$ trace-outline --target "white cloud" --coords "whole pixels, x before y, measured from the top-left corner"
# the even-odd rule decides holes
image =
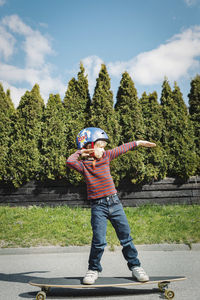
[[[149,86],[161,84],[166,76],[168,77],[169,81],[175,81],[187,79],[191,77],[190,74],[198,73],[200,68],[200,63],[199,59],[200,55],[200,26],[195,26],[175,35],[170,39],[156,48],[150,51],[141,53],[130,60],[124,61],[107,62],[106,65],[110,76],[112,80],[120,79],[124,71],[128,72],[135,82],[146,87]],[[103,62],[103,60],[97,56],[91,56],[81,59],[88,75],[89,86],[90,88],[90,93],[92,93],[95,86],[99,71]]]
[[[27,66],[32,67],[41,67],[45,62],[45,55],[48,54],[52,54],[53,52],[46,38],[42,36],[39,32],[35,32],[32,34],[33,35],[27,36],[25,44],[25,51],[27,54],[26,62]]]
[[[199,62],[197,58],[200,54],[200,25],[192,28],[188,29],[181,33],[176,35],[171,39],[157,48],[152,50],[153,51],[144,52],[129,61],[113,62],[108,63],[108,68],[109,74],[118,77],[120,77],[123,72],[126,71],[133,77],[135,81],[142,85],[148,85],[157,84],[161,82],[166,75],[170,80],[177,80],[183,76],[187,76],[190,70],[199,66]]]
[[[7,61],[12,54],[13,54],[14,50],[15,38],[14,39],[13,35],[6,31],[6,29],[2,26],[0,26],[0,55],[3,55],[3,58]]]
[[[6,2],[6,0],[0,0],[0,6],[3,6]]]
[[[44,64],[45,60],[45,56],[49,54],[53,54],[53,50],[51,48],[49,40],[45,37],[38,31],[37,30],[33,30],[30,26],[27,26],[17,15],[13,15],[11,16],[7,16],[2,20],[2,24],[7,27],[14,33],[22,35],[25,39],[23,43],[23,50],[25,51],[26,55],[26,65],[29,67],[40,67]]]
[[[27,35],[31,35],[34,31],[20,19],[18,15],[10,15],[12,16],[7,16],[3,18],[2,23],[4,25],[8,26],[9,29],[14,32],[17,33],[21,34],[25,36]]]
[[[198,2],[198,0],[184,0],[184,2],[185,2],[188,7],[189,5],[189,7],[197,4]]]
[[[3,86],[5,92],[8,89],[10,89],[11,97],[12,100],[16,107],[18,104],[19,100],[21,97],[21,96],[25,94],[26,90],[25,88],[17,88],[13,85],[9,83],[8,82],[3,80],[2,82],[1,80],[1,82]]]
[[[15,106],[17,106],[21,97],[26,89],[22,88],[18,89],[14,87],[15,83],[17,85],[21,84],[22,85],[28,83],[31,88],[33,87],[35,83],[39,83],[41,94],[45,101],[48,99],[50,93],[57,92],[63,95],[66,89],[65,85],[59,77],[53,77],[48,67],[47,66],[39,70],[32,68],[24,68],[26,69],[16,67],[16,66],[5,64],[0,63],[0,78],[3,78],[2,83],[6,81],[6,88],[11,88],[11,95]]]
[[[23,22],[16,14],[11,16],[7,16],[3,18],[0,24],[0,54],[3,59],[0,63],[0,81],[4,84],[6,89],[10,88],[13,101],[16,107],[17,106],[21,97],[27,89],[15,87],[18,85],[24,86],[32,88],[35,83],[39,83],[41,94],[45,101],[48,99],[49,93],[60,93],[64,94],[66,87],[62,80],[58,77],[52,75],[52,66],[47,63],[46,56],[54,53],[51,47],[49,39],[43,35],[38,30],[34,30]],[[21,68],[9,63],[9,58],[10,60],[15,52],[16,51],[24,52],[24,67]],[[20,43],[18,39],[18,35],[22,36],[23,42]]]
[[[90,93],[92,92],[96,84],[96,79],[98,76],[99,72],[101,68],[101,64],[103,63],[103,60],[97,56],[93,55],[95,56],[90,56],[85,58],[81,60],[83,64],[85,69],[85,73],[88,75],[88,79],[90,91]]]

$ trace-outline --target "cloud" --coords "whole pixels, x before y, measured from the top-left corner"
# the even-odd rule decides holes
[[[21,97],[24,93],[25,89],[24,88],[18,89],[13,87],[16,85],[23,85],[28,83],[31,88],[33,87],[35,83],[39,83],[41,93],[45,101],[48,99],[49,94],[54,92],[64,94],[66,87],[61,78],[52,76],[51,72],[47,65],[41,69],[27,68],[21,68],[11,65],[0,63],[0,78],[3,78],[2,83],[6,81],[6,88],[11,88],[11,95],[16,107],[17,106]]]
[[[12,54],[13,54],[14,50],[15,38],[14,39],[13,35],[6,31],[6,29],[2,26],[0,26],[0,56],[4,56],[2,57],[7,61]]]
[[[187,4],[186,5],[190,7],[191,6],[193,6],[197,4],[199,0],[185,0],[183,1]]]
[[[197,26],[186,30],[181,33],[174,36],[164,44],[161,45],[157,48],[147,52],[142,53],[132,59],[128,61],[123,61],[111,62],[107,64],[108,68],[109,74],[113,76],[120,77],[123,72],[126,71],[133,77],[135,81],[142,85],[148,85],[157,84],[161,82],[166,75],[170,80],[177,80],[182,77],[187,76],[190,70],[199,67],[199,62],[197,58],[200,56],[200,26]]]
[[[26,54],[26,65],[29,67],[41,67],[45,62],[45,56],[49,54],[53,54],[53,50],[51,48],[49,40],[45,37],[38,31],[37,30],[33,30],[30,26],[27,26],[17,15],[13,15],[11,16],[7,16],[2,20],[2,24],[6,26],[14,33],[20,34],[20,35],[24,36],[25,39],[23,43],[23,49]]]
[[[90,91],[90,93],[92,92],[94,88],[96,83],[96,79],[98,76],[99,72],[101,68],[101,64],[103,63],[103,60],[97,56],[93,55],[85,58],[81,60],[83,64],[85,69],[85,73],[88,75],[88,79]]]
[[[22,95],[24,95],[26,91],[26,89],[24,88],[17,88],[13,85],[9,83],[6,81],[2,80],[1,82],[4,88],[4,92],[5,91],[8,89],[9,89],[11,94],[11,98],[12,100],[16,98],[16,99],[20,99]],[[18,104],[18,101],[17,102]]]
[[[0,6],[3,6],[6,2],[6,0],[0,0]]]
[[[35,83],[39,83],[41,92],[44,99],[48,99],[49,93],[57,92],[64,94],[65,86],[61,78],[52,75],[53,66],[47,62],[47,56],[55,53],[52,48],[48,38],[42,34],[38,30],[34,30],[20,19],[18,15],[11,15],[3,18],[0,23],[0,57],[2,57],[2,61],[0,63],[0,81],[5,84],[6,88],[10,88],[13,101],[16,107],[17,106],[21,97],[26,89],[24,88],[17,88],[18,85],[24,86],[32,88]],[[24,51],[24,67],[21,68],[9,63],[16,52],[22,54]],[[20,35],[20,41],[18,38]]]

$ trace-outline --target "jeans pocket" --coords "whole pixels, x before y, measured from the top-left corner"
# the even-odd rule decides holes
[[[119,195],[115,195],[113,198],[113,203],[116,204],[120,204],[121,202],[118,196]]]

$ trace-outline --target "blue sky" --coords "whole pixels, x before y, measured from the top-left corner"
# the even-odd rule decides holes
[[[16,107],[22,95],[36,83],[40,85],[41,93],[46,103],[50,93],[60,93],[62,100],[69,81],[72,77],[76,77],[79,70],[80,61],[82,61],[88,76],[90,93],[92,97],[100,67],[102,63],[106,64],[111,80],[111,88],[114,94],[114,102],[122,74],[126,70],[131,76],[135,84],[139,98],[144,91],[148,93],[156,90],[160,98],[161,85],[166,75],[173,89],[174,81],[177,82],[183,94],[185,102],[188,103],[187,95],[190,89],[190,81],[195,75],[200,73],[200,0],[72,0],[0,0],[0,79],[5,89],[10,88],[13,101]]]

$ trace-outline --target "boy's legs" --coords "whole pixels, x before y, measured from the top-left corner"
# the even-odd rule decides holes
[[[137,256],[138,256],[138,252],[133,243],[133,240],[130,234],[130,229],[126,215],[122,206],[122,205],[118,199],[119,203],[119,204],[113,206],[109,209],[111,210],[109,218],[112,224],[115,229],[117,235],[121,245],[123,247],[122,252],[124,257],[127,261],[128,266],[131,271],[133,267],[139,266],[141,265],[139,260]]]
[[[92,270],[100,272],[102,271],[102,268],[100,262],[102,256],[104,251],[105,246],[107,245],[106,240],[107,221],[108,215],[108,211],[107,206],[103,203],[99,204],[96,204],[92,205],[91,214],[91,222],[93,233],[93,237],[92,242],[89,259],[89,270]]]
[[[123,248],[122,251],[124,257],[127,261],[130,270],[136,266],[140,266],[140,262],[137,257],[138,253],[133,243],[132,238],[130,234],[130,229],[127,218],[124,211],[119,199],[116,194],[113,199],[106,201],[100,204],[92,205],[91,218],[91,223],[93,232],[93,236],[91,249],[89,259],[89,270],[95,270],[101,273],[102,269],[100,262],[102,256],[106,245],[106,239],[107,219],[109,219],[115,229],[117,235]]]
[[[89,272],[86,276],[83,281],[86,284],[93,284],[98,277],[98,272],[102,272],[102,268],[100,262],[102,256],[106,245],[106,239],[107,219],[109,219],[114,227],[121,244],[123,248],[122,251],[124,257],[127,261],[129,269],[132,270],[132,275],[140,281],[148,281],[149,278],[145,271],[140,266],[140,262],[138,258],[138,253],[133,243],[132,238],[130,234],[130,228],[123,208],[117,195],[103,198],[101,203],[92,205],[92,212],[91,221],[93,232],[93,236],[92,243],[89,260]]]

